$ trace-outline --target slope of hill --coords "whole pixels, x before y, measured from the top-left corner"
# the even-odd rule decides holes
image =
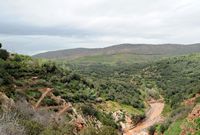
[[[111,82],[113,82],[113,77],[115,80],[128,82],[139,89],[144,97],[145,100],[155,99],[159,98],[159,94],[164,98],[165,106],[162,114],[165,118],[164,122],[154,126],[152,126],[150,130],[154,130],[160,134],[178,134],[182,131],[181,127],[182,122],[187,120],[187,115],[191,112],[194,106],[199,103],[200,81],[199,75],[200,75],[200,53],[192,54],[167,58],[154,62],[149,63],[131,64],[126,64],[108,65],[97,63],[99,64],[81,65],[73,65],[71,66],[81,74],[88,77],[93,78],[95,83],[100,85],[104,84],[104,91],[106,92],[107,88],[111,87],[110,91],[114,90],[112,88]],[[117,92],[118,97],[126,95],[125,97],[129,97],[126,91],[122,91],[122,94]],[[199,125],[198,123],[192,127],[194,133],[199,131],[194,127]],[[199,120],[198,118],[195,118],[195,122]],[[191,104],[184,104],[188,102]],[[173,126],[176,125],[176,127]]]
[[[132,63],[135,59],[137,63],[141,58],[141,61],[143,61],[157,58],[167,56],[173,56],[187,54],[195,52],[200,52],[200,44],[185,45],[171,44],[154,45],[150,44],[119,44],[121,45],[117,45],[104,48],[89,49],[85,48],[81,48],[65,50],[53,51],[39,54],[32,56],[36,58],[58,59],[71,60],[75,60],[78,62],[104,62],[106,59],[107,63],[108,63],[112,61],[118,61],[117,58],[120,61],[124,61],[124,59],[129,59]]]
[[[164,101],[165,105],[163,112],[164,121],[153,126],[148,130],[152,133],[156,132],[159,134],[178,134],[186,132],[184,127],[192,123],[192,127],[187,127],[194,133],[198,133],[199,129],[199,118],[192,115],[199,112],[199,107],[200,67],[200,54],[196,53],[182,56],[177,56],[163,59],[155,62],[145,63],[117,64],[110,65],[102,63],[82,64],[77,63],[75,64],[55,62],[41,59],[32,59],[31,57],[14,54],[15,55],[8,55],[5,52],[5,57],[0,56],[0,128],[2,133],[8,132],[12,135],[17,134],[24,135],[28,134],[33,135],[64,135],[116,135],[120,132],[135,126],[139,123],[144,120],[145,116],[145,110],[149,108],[150,101]]]
[[[88,77],[84,77],[73,70],[69,70],[64,67],[60,67],[51,61],[41,60],[34,60],[30,57],[21,55],[14,54],[4,59],[0,59],[0,117],[2,118],[0,121],[0,128],[2,133],[14,135],[16,134],[23,135],[29,134],[32,135],[61,135],[65,134],[70,135],[78,134],[85,135],[104,135],[102,134],[111,135],[117,135],[118,129],[120,126],[120,122],[124,122],[123,116],[128,114],[132,116],[133,114],[138,120],[138,117],[144,117],[144,101],[139,90],[135,87],[124,81],[118,81],[113,78],[113,82],[108,82],[108,84],[97,87],[100,85],[95,84],[92,79]],[[120,110],[121,114],[116,122],[112,115],[112,114]],[[14,117],[15,122],[9,123],[11,119],[4,119],[5,113],[10,118]],[[123,100],[123,95],[122,91],[126,91],[128,96],[126,100]],[[106,105],[110,106],[110,110],[106,110]],[[109,84],[113,87],[108,87]],[[106,92],[104,88],[107,88]]]

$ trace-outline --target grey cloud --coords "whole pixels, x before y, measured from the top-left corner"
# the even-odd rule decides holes
[[[14,0],[0,0],[0,39],[10,50],[27,54],[31,54],[42,51],[67,48],[82,47],[101,47],[112,44],[116,44],[125,42],[136,43],[191,43],[200,42],[198,35],[200,35],[200,18],[198,17],[200,13],[200,0],[143,0],[108,0],[87,0],[83,1],[79,0],[23,0],[18,1]]]
[[[73,28],[72,27],[62,26],[45,27],[37,26],[33,26],[25,24],[17,23],[14,24],[10,23],[4,23],[0,22],[0,34],[15,35],[47,35],[64,36],[81,36],[94,34],[96,34],[89,31]]]

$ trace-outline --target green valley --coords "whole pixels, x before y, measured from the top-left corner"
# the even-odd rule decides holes
[[[151,108],[158,103],[163,104],[164,108],[162,112],[159,116],[159,122],[152,122],[148,128],[143,131],[151,135],[157,134],[174,135],[178,135],[186,132],[184,127],[193,122],[188,130],[195,135],[199,134],[199,121],[200,75],[200,54],[196,53],[172,55],[162,55],[161,59],[158,55],[139,55],[128,53],[119,53],[104,55],[86,56],[71,60],[34,58],[22,55],[8,53],[6,50],[0,49],[0,102],[1,108],[0,115],[1,131],[13,135],[81,135],[114,135],[121,134],[128,135],[129,131],[133,134],[134,128],[138,128],[141,124],[150,120],[151,115],[148,114],[148,110],[152,110],[157,116],[156,111]]]

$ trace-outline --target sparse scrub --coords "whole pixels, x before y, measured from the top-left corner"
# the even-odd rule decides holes
[[[17,113],[15,112],[0,112],[0,131],[1,135],[26,135],[25,127],[20,124],[20,119]]]

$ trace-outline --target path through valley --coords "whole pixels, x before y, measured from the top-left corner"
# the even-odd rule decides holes
[[[148,135],[148,128],[156,123],[161,121],[162,119],[161,114],[163,110],[164,106],[164,103],[160,102],[152,102],[154,103],[150,103],[150,108],[146,115],[148,117],[145,120],[132,129],[131,129],[127,132],[123,134],[125,135]]]

